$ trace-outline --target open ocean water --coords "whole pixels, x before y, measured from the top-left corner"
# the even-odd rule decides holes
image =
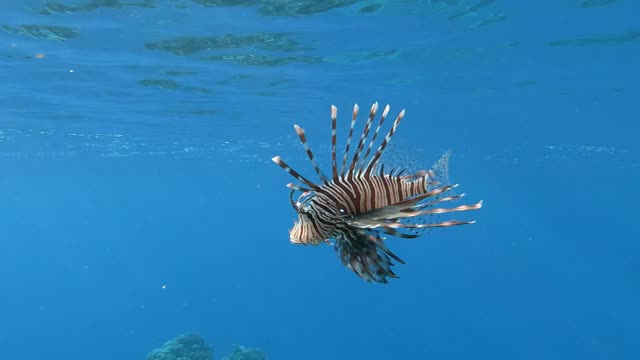
[[[640,237],[638,214],[640,171],[640,2],[633,0],[401,0],[59,0],[1,0],[0,13],[0,358],[27,360],[178,360],[146,355],[177,336],[197,331],[211,346],[215,360],[230,355],[234,344],[263,350],[270,359],[296,360],[361,359],[640,359]],[[291,125],[302,125],[324,171],[330,173],[330,105],[338,106],[338,149],[342,151],[354,102],[360,105],[359,127],[374,101],[391,105],[390,119],[404,108],[407,114],[393,140],[393,159],[407,159],[427,169],[446,149],[453,149],[449,177],[467,194],[465,204],[484,199],[483,209],[444,218],[477,219],[477,224],[434,230],[417,239],[390,238],[386,244],[408,264],[393,267],[400,278],[383,285],[364,282],[343,266],[331,247],[290,245],[288,232],[295,216],[285,185],[293,179],[270,160],[277,154],[312,179],[316,177]],[[189,355],[179,360],[211,359]],[[237,354],[228,359],[248,359]]]

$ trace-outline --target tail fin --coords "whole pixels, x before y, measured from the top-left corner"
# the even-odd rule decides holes
[[[442,186],[449,185],[449,170],[448,165],[452,150],[447,150],[441,157],[427,172],[426,178],[427,180],[427,188],[438,186]]]

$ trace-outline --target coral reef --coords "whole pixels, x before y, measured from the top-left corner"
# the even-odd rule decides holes
[[[152,350],[147,356],[147,360],[213,360],[213,350],[211,346],[207,344],[205,340],[199,333],[192,332],[186,334],[180,335],[172,340],[165,342],[162,348]],[[229,355],[223,358],[223,360],[268,360],[267,354],[262,350],[254,348],[248,348],[238,345],[233,345],[233,352]]]
[[[147,356],[147,360],[213,360],[213,349],[205,341],[201,335],[197,333],[188,333],[183,335],[178,336],[172,340],[166,342],[161,349],[153,349]]]
[[[237,345],[233,345],[233,352],[222,360],[268,360],[267,354],[263,351],[259,349],[253,348],[246,348],[242,346]]]

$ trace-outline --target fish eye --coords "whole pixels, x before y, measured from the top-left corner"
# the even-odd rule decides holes
[[[308,211],[302,210],[300,213],[304,215],[308,220],[313,220],[311,213]]]

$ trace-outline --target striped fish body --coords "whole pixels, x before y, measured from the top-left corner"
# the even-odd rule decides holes
[[[339,206],[349,215],[356,215],[396,203],[417,195],[424,194],[427,190],[426,184],[427,176],[424,176],[417,179],[407,178],[385,174],[373,175],[364,177],[341,179],[336,182],[332,182],[322,187],[317,197],[313,199],[314,203],[322,201],[329,202],[335,199],[335,205]]]
[[[301,185],[287,184],[291,191],[290,203],[299,215],[290,232],[290,241],[295,244],[314,245],[332,242],[343,264],[364,280],[371,282],[387,283],[389,277],[397,277],[391,269],[394,260],[400,263],[405,263],[385,246],[381,233],[404,238],[415,238],[418,234],[401,232],[401,229],[418,229],[468,224],[472,221],[451,221],[436,223],[408,224],[401,221],[408,219],[443,213],[479,209],[482,203],[448,208],[435,207],[440,203],[459,199],[463,195],[441,196],[456,185],[447,185],[449,151],[430,169],[403,175],[404,170],[385,172],[380,158],[404,115],[404,110],[399,114],[388,133],[374,154],[368,159],[369,153],[389,110],[387,105],[365,152],[365,144],[378,106],[376,102],[371,108],[370,115],[348,168],[346,163],[359,106],[354,107],[351,126],[343,159],[342,170],[338,172],[336,157],[336,123],[337,109],[332,106],[332,179],[325,176],[316,164],[314,156],[307,142],[304,130],[295,125],[296,131],[316,172],[321,180],[321,185],[312,182],[287,165],[278,155],[272,160],[299,181]],[[292,198],[296,190],[302,193],[297,201]]]
[[[317,245],[334,236],[333,231],[337,225],[343,225],[350,220],[357,219],[358,215],[402,201],[414,196],[427,193],[426,176],[416,179],[408,179],[398,176],[393,176],[386,174],[357,178],[342,178],[322,186],[300,215],[297,223],[290,234],[291,242]]]

